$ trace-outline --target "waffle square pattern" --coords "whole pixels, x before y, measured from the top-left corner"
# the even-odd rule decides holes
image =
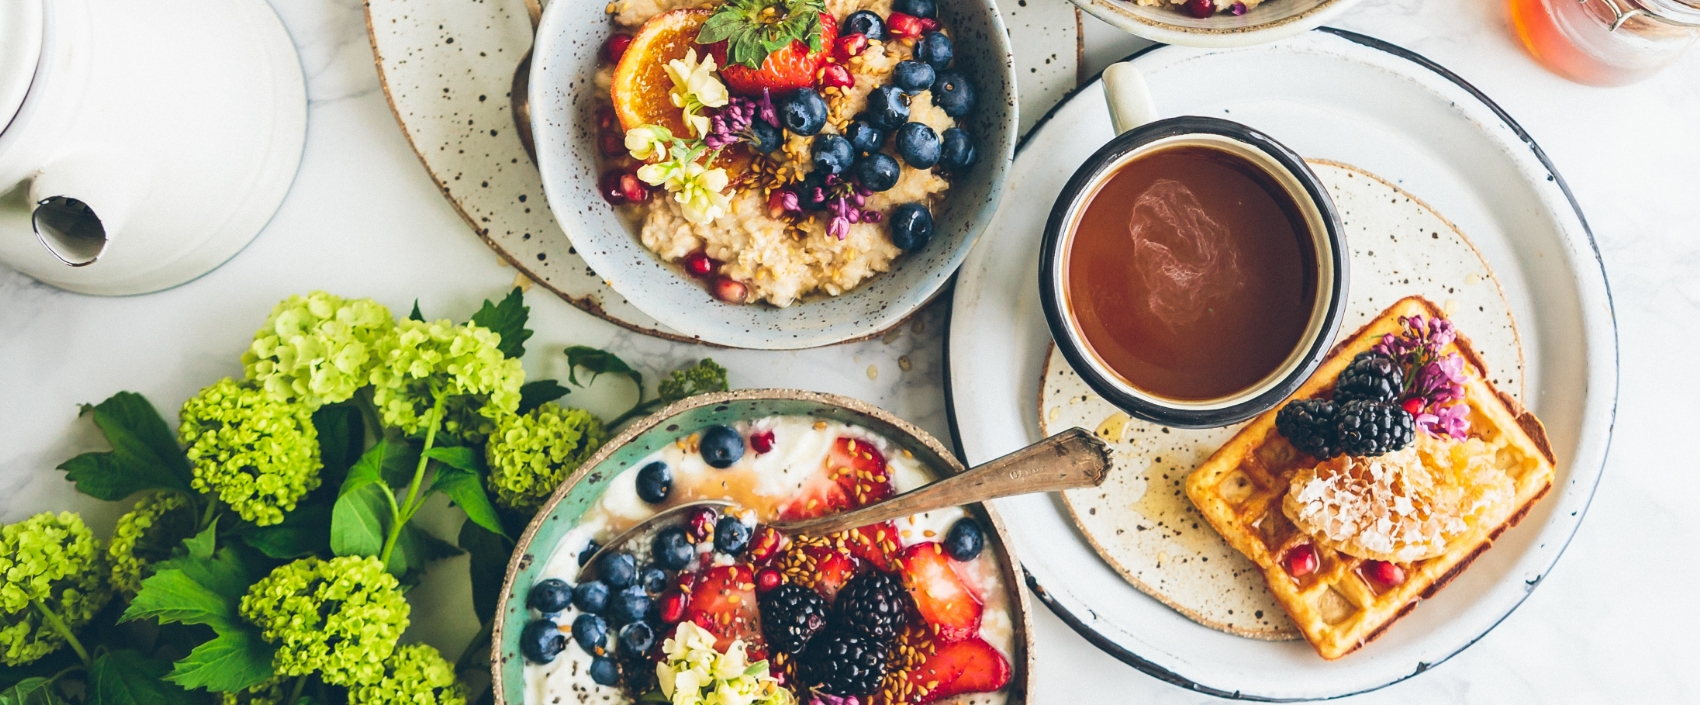
[[[1464,358],[1465,400],[1471,414],[1468,440],[1437,439],[1421,432],[1413,445],[1378,458],[1341,457],[1321,462],[1295,448],[1275,430],[1276,408],[1252,420],[1187,478],[1186,493],[1215,529],[1262,570],[1272,593],[1320,656],[1336,660],[1371,641],[1465,570],[1503,532],[1516,524],[1553,485],[1555,461],[1543,427],[1534,416],[1492,385],[1482,362],[1462,333],[1446,350]],[[1441,311],[1426,299],[1411,297],[1397,302],[1338,346],[1292,399],[1328,396],[1338,372],[1388,334],[1399,334],[1403,316],[1443,317]]]

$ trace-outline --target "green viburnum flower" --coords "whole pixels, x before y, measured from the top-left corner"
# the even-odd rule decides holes
[[[266,681],[242,691],[228,692],[221,693],[221,705],[294,705],[286,702],[293,685],[293,678],[278,677]]]
[[[386,662],[382,680],[349,688],[349,705],[466,705],[466,692],[464,686],[456,681],[453,668],[434,647],[422,644],[400,646]]]
[[[391,312],[383,305],[369,299],[344,299],[318,290],[305,296],[293,295],[276,305],[242,358],[247,377],[275,397],[303,402],[311,409],[346,400],[368,382],[377,342],[395,326]]]
[[[427,430],[429,414],[438,396],[446,397],[442,429],[457,438],[475,442],[484,439],[495,427],[496,421],[515,414],[525,376],[519,361],[505,356],[498,347],[501,336],[476,324],[454,325],[448,321],[426,322],[405,320],[379,344],[377,364],[372,373],[374,400],[386,424],[414,435]]]
[[[240,615],[260,628],[264,639],[279,646],[273,660],[273,668],[281,676],[296,676],[317,672],[326,683],[345,686],[375,682],[386,674],[384,661],[394,652],[396,641],[409,625],[409,606],[399,589],[399,583],[375,557],[345,556],[326,561],[312,556],[281,566],[252,586],[240,602]]]
[[[31,663],[66,645],[65,631],[73,632],[86,624],[108,602],[112,593],[103,581],[109,571],[99,542],[78,515],[68,512],[56,514],[49,512],[0,528],[0,662],[10,667]]]
[[[510,415],[499,422],[486,447],[486,454],[490,470],[489,483],[496,493],[498,503],[513,509],[531,511],[538,509],[563,481],[600,447],[606,437],[603,424],[587,411],[561,407],[551,401],[524,415]]]
[[[285,513],[294,510],[297,501],[320,484],[319,472],[322,467],[316,430],[311,420],[311,409],[305,404],[284,401],[226,378],[206,388],[185,403],[180,414],[179,436],[193,465],[192,488],[205,493],[215,493],[245,519],[263,527],[281,522]]]
[[[171,548],[182,539],[194,534],[196,518],[188,496],[175,492],[151,492],[143,495],[131,511],[120,517],[108,548],[108,555],[111,566],[111,585],[119,595],[134,596],[139,590],[147,567],[170,556]]]

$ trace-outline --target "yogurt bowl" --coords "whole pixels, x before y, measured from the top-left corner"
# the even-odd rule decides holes
[[[768,661],[761,686],[789,691],[774,702],[810,702],[813,691],[889,703],[918,702],[925,687],[944,694],[930,702],[983,705],[1027,702],[1031,621],[1002,523],[989,507],[977,505],[930,512],[832,537],[777,537],[766,522],[830,513],[908,490],[965,469],[952,454],[923,430],[855,399],[795,390],[744,390],[690,398],[635,423],[603,447],[557,490],[522,535],[506,576],[494,632],[492,688],[499,703],[623,703],[651,690],[669,638],[695,635],[727,656],[741,650],[749,662]],[[581,577],[581,557],[661,510],[702,500],[730,500],[740,505],[686,526],[704,529],[672,544],[647,539],[628,551],[636,577],[621,580],[598,557],[593,578],[608,588],[605,605],[539,599],[593,581],[591,572]],[[822,669],[829,647],[884,654],[887,667],[873,691],[855,691],[874,682]],[[810,603],[821,616],[805,647],[775,634],[799,612],[798,603]],[[536,639],[561,634],[551,653],[540,653]],[[892,610],[867,610],[883,600],[904,613],[893,621]],[[979,678],[954,678],[966,663]],[[978,533],[978,546],[962,536]]]

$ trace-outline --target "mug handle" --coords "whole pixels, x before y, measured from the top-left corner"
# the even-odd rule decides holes
[[[1129,62],[1120,62],[1107,67],[1102,75],[1105,98],[1115,133],[1119,135],[1157,119],[1157,111],[1146,81],[1141,73]]]

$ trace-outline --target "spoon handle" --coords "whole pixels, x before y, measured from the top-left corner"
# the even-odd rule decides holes
[[[823,535],[933,510],[1015,495],[1102,485],[1110,468],[1109,450],[1104,443],[1083,429],[1074,428],[1023,449],[955,475],[881,502],[852,511],[775,525],[776,529],[789,534]]]

